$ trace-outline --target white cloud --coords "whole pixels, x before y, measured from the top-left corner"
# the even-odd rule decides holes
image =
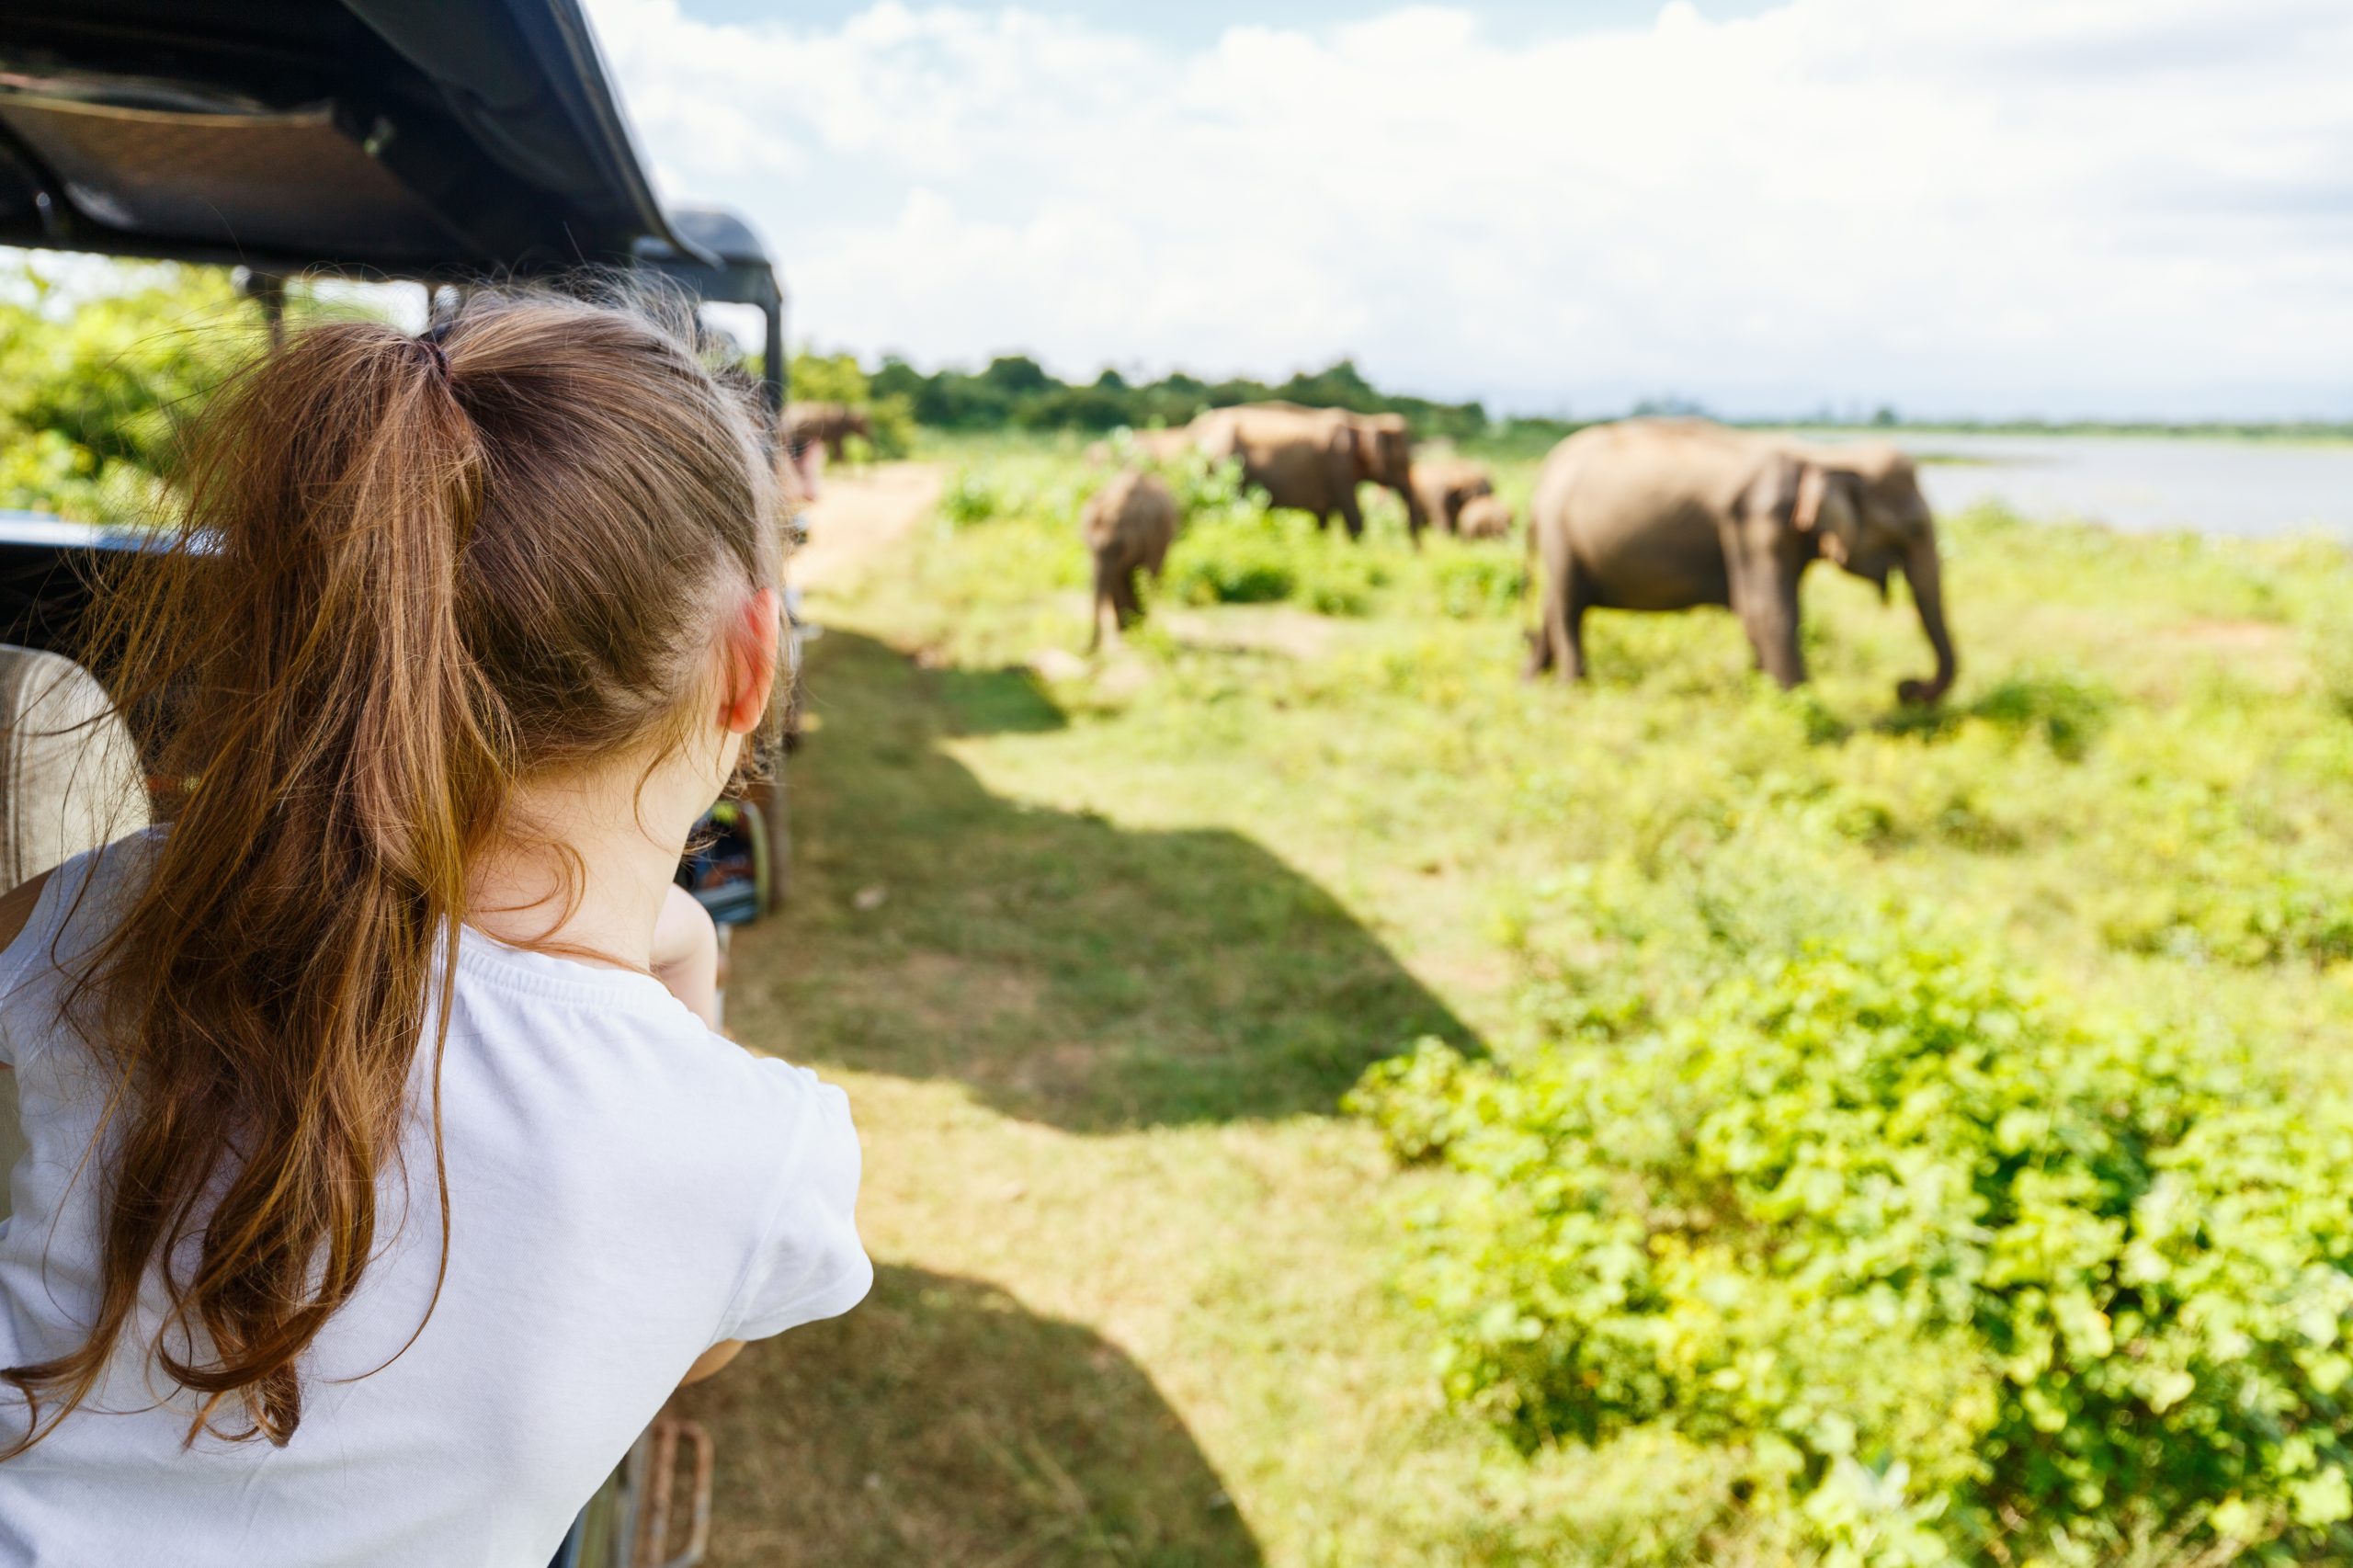
[[[1121,366],[1277,373],[1351,352],[1381,382],[1518,407],[1599,410],[1670,391],[1745,413],[1892,400],[1921,412],[2353,415],[2353,15],[2336,0],[1794,0],[1751,18],[1716,23],[1689,0],[1665,4],[1652,28],[1499,39],[1465,8],[1411,6],[1334,28],[1236,26],[1202,49],[1019,12],[878,5],[834,28],[700,24],[669,0],[591,0],[633,117],[672,195],[723,200],[752,216],[787,261],[801,335],[933,362],[1029,348],[1067,374]]]

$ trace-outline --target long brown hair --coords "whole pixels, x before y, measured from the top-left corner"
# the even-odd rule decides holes
[[[193,424],[176,492],[183,498],[174,548],[117,586],[95,638],[114,695],[159,777],[188,781],[113,933],[79,973],[69,1007],[110,1069],[98,1309],[87,1340],[71,1354],[0,1372],[33,1406],[21,1453],[90,1395],[131,1321],[149,1269],[161,1272],[169,1313],[145,1352],[198,1405],[188,1434],[286,1442],[301,1419],[301,1358],[329,1317],[352,1298],[377,1251],[379,1173],[396,1163],[426,1050],[438,1191],[440,1187],[438,1060],[471,866],[507,820],[518,779],[685,739],[725,625],[780,569],[773,483],[748,388],[706,368],[686,312],[607,291],[601,300],[482,290],[420,339],[379,324],[313,325],[231,379]],[[450,1203],[439,1193],[444,1263]]]

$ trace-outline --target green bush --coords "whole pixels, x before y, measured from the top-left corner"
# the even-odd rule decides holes
[[[1607,1006],[1578,1020],[1577,1036],[1515,1069],[1464,1060],[1436,1045],[1373,1070],[1355,1096],[1405,1158],[1441,1159],[1456,1176],[1419,1214],[1413,1290],[1443,1330],[1446,1383],[1528,1448],[1657,1428],[1739,1456],[1738,1496],[1798,1528],[1835,1562],[2097,1562],[2138,1528],[2310,1557],[2353,1549],[2347,1312],[2353,1310],[2353,1119],[2340,1104],[2300,1102],[2228,1044],[2082,1011],[2022,984],[1998,955],[1867,925],[1852,936],[1736,967],[1672,1024]]]
[[[2331,962],[2353,959],[2353,877],[2336,860],[2316,857],[2286,824],[2271,821],[2249,792],[2188,778],[2144,785],[2147,801],[2142,812],[2104,822],[2092,835],[2091,855],[2105,873],[2086,890],[2085,903],[2103,938],[2120,950],[2252,967],[2295,960]]]
[[[0,437],[0,508],[30,510],[85,520],[114,517],[118,509],[108,503],[102,470],[120,471],[122,464],[108,465],[59,430],[11,431]]]
[[[1377,591],[1389,580],[1381,559],[1339,534],[1319,531],[1310,520],[1295,516],[1272,516],[1256,506],[1189,520],[1167,558],[1165,590],[1182,601],[1199,604],[1292,602],[1322,614],[1361,617],[1371,609]]]
[[[1300,585],[1294,554],[1267,528],[1249,524],[1219,521],[1196,524],[1184,533],[1171,551],[1164,582],[1165,589],[1180,601],[1193,603],[1271,603],[1292,597]]]
[[[5,280],[21,302],[0,303],[0,360],[9,370],[0,388],[0,504],[87,520],[135,520],[144,517],[155,499],[156,476],[166,469],[177,422],[199,404],[205,392],[261,340],[257,311],[236,298],[224,272],[199,267],[124,266],[116,272],[126,291],[95,298],[67,297],[20,260]],[[298,317],[316,312],[307,294],[289,301]]]
[[[1429,541],[1428,578],[1440,612],[1454,619],[1472,619],[1510,613],[1521,601],[1528,581],[1526,559],[1519,550],[1486,545],[1458,545],[1443,539]]]
[[[985,475],[969,468],[956,472],[943,488],[938,506],[941,517],[953,527],[965,528],[990,521],[1006,509],[1005,498]]]

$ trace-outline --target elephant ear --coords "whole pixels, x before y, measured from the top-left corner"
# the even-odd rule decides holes
[[[1796,494],[1792,506],[1791,522],[1799,532],[1813,532],[1817,526],[1828,488],[1828,474],[1820,464],[1805,463],[1800,466]]]
[[[1833,505],[1831,494],[1833,476],[1823,464],[1802,463],[1791,514],[1791,524],[1798,532],[1817,535],[1820,554],[1835,565],[1846,566],[1850,555],[1848,531],[1853,520],[1849,509]],[[1845,526],[1821,527],[1826,506],[1845,520]]]

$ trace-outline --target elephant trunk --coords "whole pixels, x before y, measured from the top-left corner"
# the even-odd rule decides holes
[[[1936,658],[1936,672],[1931,682],[1906,680],[1899,686],[1899,696],[1907,702],[1936,703],[1951,687],[1957,672],[1957,655],[1946,623],[1942,596],[1940,562],[1933,529],[1925,529],[1906,552],[1903,567],[1926,634]]]

